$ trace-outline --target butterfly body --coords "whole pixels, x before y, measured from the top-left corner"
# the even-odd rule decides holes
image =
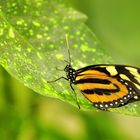
[[[70,82],[70,85],[75,84],[77,87],[89,101],[92,102],[95,107],[103,110],[107,110],[109,108],[113,108],[122,106],[128,104],[128,103],[140,100],[140,69],[135,67],[128,66],[122,65],[93,65],[82,68],[77,70],[73,69],[71,65],[70,64],[66,66],[64,70],[65,70],[67,78]]]

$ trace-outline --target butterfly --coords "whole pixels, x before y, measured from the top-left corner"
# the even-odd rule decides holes
[[[69,81],[70,85],[70,86],[75,93],[73,86],[74,85],[78,88],[87,99],[97,108],[101,110],[107,110],[110,108],[115,108],[120,107],[132,102],[139,101],[140,99],[140,68],[131,66],[123,65],[103,64],[96,65],[92,65],[76,70],[72,67],[71,63],[70,52],[68,48],[69,57],[69,61],[65,61],[68,63],[64,69],[66,73],[66,77],[61,77],[53,81],[56,81],[62,79]],[[68,47],[68,42],[66,39],[67,45]]]
[[[129,103],[140,100],[140,68],[130,66],[122,65],[109,65],[105,64],[95,65],[88,66],[77,70],[73,69],[71,65],[69,64],[68,66],[67,64],[65,68],[66,76],[68,78],[64,78],[70,82],[70,87],[73,83],[77,87],[88,100],[97,108],[102,110],[106,110],[109,108],[114,108],[118,107],[123,106]]]

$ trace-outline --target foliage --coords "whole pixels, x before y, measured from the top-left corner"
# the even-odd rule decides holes
[[[83,14],[70,7],[67,3],[67,1],[61,0],[53,0],[55,1],[47,0],[40,0],[22,1],[24,0],[17,1],[11,0],[7,0],[7,2],[3,1],[0,2],[0,63],[11,75],[15,77],[27,86],[35,91],[40,94],[63,100],[77,106],[73,95],[68,82],[61,80],[57,82],[49,84],[51,83],[46,82],[52,80],[62,76],[66,76],[64,72],[57,70],[60,69],[64,69],[66,64],[64,60],[68,60],[68,49],[65,42],[65,35],[68,34],[69,38],[70,50],[73,64],[74,68],[79,68],[88,65],[98,63],[106,63],[111,62],[110,57],[106,55],[101,48],[99,42],[94,34],[85,24],[87,17]],[[111,110],[127,114],[136,115],[140,114],[138,113],[139,108],[135,103],[131,108],[127,107],[120,109],[115,109]],[[82,109],[87,109],[94,110],[93,106],[82,96],[80,92],[76,90],[77,94],[78,100]]]

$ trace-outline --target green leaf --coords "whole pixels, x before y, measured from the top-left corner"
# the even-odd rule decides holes
[[[99,42],[96,37],[85,24],[87,17],[83,14],[75,10],[68,5],[66,0],[45,0],[33,0],[27,1],[21,0],[17,1],[11,0],[7,0],[7,2],[1,1],[0,4],[0,64],[12,75],[18,79],[27,86],[42,95],[49,96],[55,98],[57,98],[74,105],[77,106],[73,93],[69,85],[69,81],[61,80],[51,83],[46,82],[53,80],[62,76],[65,76],[65,72],[57,69],[61,69],[63,70],[67,63],[63,60],[68,60],[68,47],[66,46],[65,35],[68,34],[70,47],[70,51],[72,59],[72,64],[75,69],[78,69],[84,66],[94,64],[111,62],[111,58],[105,54],[99,45]],[[95,109],[89,101],[75,88],[77,95],[78,101],[82,109],[88,109],[92,110]],[[137,115],[137,108],[135,107],[131,110],[125,107],[121,109],[111,109],[114,111],[129,114]]]

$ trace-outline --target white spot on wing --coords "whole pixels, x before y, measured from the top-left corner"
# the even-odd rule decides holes
[[[138,96],[134,96],[134,99],[138,99]]]
[[[105,103],[105,107],[108,107],[107,103],[106,105]]]

